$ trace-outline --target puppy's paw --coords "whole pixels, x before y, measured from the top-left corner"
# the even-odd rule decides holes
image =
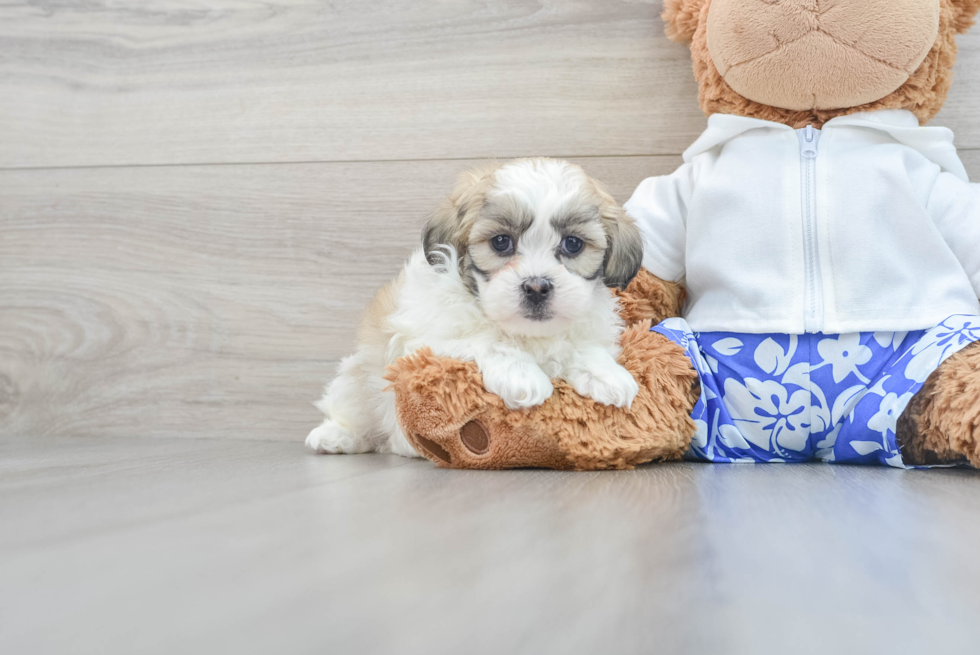
[[[308,447],[320,453],[339,454],[351,454],[367,452],[372,449],[367,442],[333,421],[328,419],[310,432],[305,441]]]
[[[534,363],[518,361],[504,364],[496,364],[484,367],[482,372],[485,389],[489,392],[498,395],[509,409],[522,409],[542,405],[552,394],[554,389],[549,377]]]
[[[576,369],[566,376],[566,381],[581,395],[592,399],[601,404],[619,407],[631,407],[633,401],[639,392],[639,385],[630,373],[622,366],[611,360],[607,366],[599,366],[588,369]]]

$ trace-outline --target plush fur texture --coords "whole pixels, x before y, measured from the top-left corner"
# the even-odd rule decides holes
[[[626,289],[613,289],[619,303],[619,313],[626,325],[652,321],[657,324],[664,319],[679,316],[686,299],[686,291],[681,284],[661,280],[642,268]]]
[[[708,45],[707,26],[711,0],[668,0],[665,4],[664,17],[668,36],[680,40],[694,39],[691,44],[694,72],[699,85],[699,101],[704,114],[723,113],[753,117],[783,123],[798,129],[811,124],[819,128],[827,121],[837,116],[881,109],[909,109],[925,124],[939,112],[951,86],[957,50],[955,35],[968,29],[980,8],[980,0],[940,0],[940,13],[938,34],[935,42],[919,66],[900,87],[883,98],[855,106],[832,109],[793,110],[780,108],[751,100],[737,93],[724,79],[712,59]],[[698,10],[698,19],[692,30],[690,16]],[[816,64],[824,64],[819,60],[812,60]]]
[[[974,343],[952,356],[931,375],[906,409],[899,421],[898,439],[905,463],[926,465],[968,462],[980,468],[980,343]]]
[[[952,4],[955,14],[953,26],[958,33],[966,33],[976,22],[977,15],[980,10],[980,0],[952,0]]]
[[[664,0],[662,16],[665,26],[666,35],[672,40],[680,42],[691,42],[699,23],[701,11],[705,0]]]
[[[584,470],[629,468],[645,462],[680,459],[696,429],[689,415],[698,396],[697,376],[683,350],[658,333],[648,331],[651,323],[678,314],[684,293],[676,286],[662,282],[643,270],[630,286],[617,294],[624,308],[623,317],[634,324],[622,333],[620,362],[638,382],[640,390],[630,409],[599,404],[579,394],[563,380],[553,380],[555,392],[542,406],[511,412],[498,397],[484,390],[484,382],[475,364],[436,356],[425,348],[392,364],[386,376],[396,393],[398,419],[408,439],[420,453],[442,467],[488,469],[531,467]]]

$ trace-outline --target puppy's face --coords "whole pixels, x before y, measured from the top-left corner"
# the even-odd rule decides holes
[[[423,238],[424,247],[433,262],[432,252],[440,244],[452,245],[458,252],[461,273],[469,289],[477,296],[484,313],[507,333],[531,336],[553,336],[589,314],[599,294],[608,294],[605,286],[623,287],[634,277],[640,266],[642,248],[639,231],[613,199],[578,167],[555,159],[524,159],[497,168],[465,173],[453,194],[428,223]]]

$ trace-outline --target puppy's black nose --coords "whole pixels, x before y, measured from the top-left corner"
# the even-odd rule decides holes
[[[527,301],[532,304],[541,304],[549,299],[553,286],[551,282],[545,278],[532,278],[522,282],[522,287]]]

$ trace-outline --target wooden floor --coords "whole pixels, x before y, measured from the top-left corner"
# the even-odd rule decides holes
[[[387,456],[311,456],[298,443],[138,438],[3,440],[0,449],[0,653],[748,653],[976,653],[980,637],[980,475],[967,471],[919,472],[823,465],[660,465],[629,472],[573,473],[538,471],[485,472],[443,471],[421,461]]]
[[[463,168],[484,157],[555,156],[578,161],[624,202],[643,178],[671,171],[703,128],[688,50],[664,38],[659,2],[628,0],[257,0],[87,0],[83,2],[0,2],[0,653],[283,653],[978,652],[980,601],[980,477],[960,470],[922,473],[831,467],[716,467],[677,465],[603,474],[445,472],[423,462],[384,457],[316,458],[300,442],[319,417],[311,404],[351,346],[358,314],[418,242],[419,225]],[[968,170],[980,175],[980,34],[961,36],[955,86],[936,124],[952,127]]]

